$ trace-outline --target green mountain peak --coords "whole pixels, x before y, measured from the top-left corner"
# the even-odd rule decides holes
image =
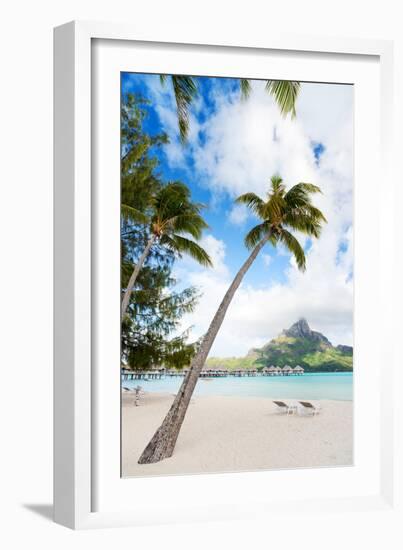
[[[326,336],[319,332],[312,330],[305,318],[301,318],[288,328],[283,330],[280,335],[273,339],[261,348],[255,348],[249,351],[246,357],[240,358],[210,358],[207,362],[207,366],[218,368],[219,367],[231,369],[236,368],[261,368],[272,365],[283,367],[287,365],[294,367],[298,365],[302,366],[306,372],[328,372],[351,371],[353,367],[353,347],[344,345],[333,346]]]

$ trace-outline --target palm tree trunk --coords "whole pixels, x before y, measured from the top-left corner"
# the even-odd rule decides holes
[[[237,274],[225,295],[212,321],[199,349],[192,361],[189,371],[186,375],[171,407],[161,425],[157,430],[140,457],[138,463],[140,464],[153,463],[171,457],[192,395],[202,369],[219,330],[221,326],[228,308],[244,276],[254,261],[269,237],[265,237],[254,249]]]
[[[126,313],[130,300],[130,299],[136,280],[145,260],[147,257],[156,238],[156,235],[151,235],[143,252],[139,260],[135,266],[126,288],[122,301],[121,310],[121,314],[122,320]]]

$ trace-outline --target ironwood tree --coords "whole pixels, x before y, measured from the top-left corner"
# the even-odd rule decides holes
[[[160,366],[181,368],[189,364],[195,352],[197,343],[188,343],[188,331],[177,335],[179,325],[184,314],[193,311],[199,298],[198,291],[193,287],[176,290],[172,270],[178,251],[165,245],[157,240],[145,259],[137,277],[128,301],[125,315],[122,319],[121,342],[121,356],[123,364],[133,369],[142,369]],[[144,130],[147,113],[147,100],[138,95],[128,94],[122,97],[121,122],[121,298],[125,294],[130,277],[150,238],[151,227],[149,223],[150,207],[153,203],[153,199],[167,187],[159,171],[160,162],[158,152],[161,146],[169,141],[165,133],[152,135]]]

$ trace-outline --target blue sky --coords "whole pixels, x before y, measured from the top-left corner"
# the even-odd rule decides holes
[[[262,345],[301,315],[305,316],[313,327],[324,332],[336,343],[352,343],[352,119],[353,95],[351,86],[320,84],[303,84],[297,110],[297,121],[284,120],[259,81],[254,82],[251,97],[244,102],[240,98],[238,81],[230,78],[199,78],[199,96],[191,112],[189,142],[184,147],[179,142],[174,96],[169,78],[163,87],[158,76],[122,73],[122,93],[136,92],[150,100],[145,128],[153,135],[165,130],[171,142],[158,152],[161,163],[160,171],[166,180],[181,180],[189,186],[194,199],[206,205],[204,215],[209,226],[203,243],[215,259],[215,269],[207,273],[186,257],[176,264],[175,274],[181,287],[191,284],[200,287],[204,296],[197,313],[184,320],[182,330],[192,326],[192,338],[199,337],[207,328],[209,319],[231,280],[247,256],[243,241],[244,236],[257,220],[244,209],[234,205],[235,197],[249,189],[263,195],[272,174],[279,171],[289,186],[301,181],[312,181],[328,191],[323,203],[327,214],[334,215],[328,224],[325,244],[303,242],[308,258],[308,269],[302,283],[290,257],[284,250],[267,246],[248,273],[223,326],[223,334],[218,337],[212,355],[243,355],[251,347]],[[305,289],[310,290],[311,301],[300,299]],[[339,295],[342,306],[335,304],[331,294]],[[315,285],[320,287],[319,295],[312,292]]]

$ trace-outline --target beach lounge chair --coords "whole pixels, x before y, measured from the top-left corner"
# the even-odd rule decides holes
[[[311,402],[303,401],[299,401],[300,407],[299,406],[299,411],[300,413],[314,416],[320,413],[321,408],[320,404],[312,404]]]
[[[143,388],[139,385],[134,388],[135,394],[135,399],[134,404],[135,406],[139,406],[140,396],[143,395]]]
[[[280,413],[284,414],[289,415],[293,413],[295,409],[295,407],[289,405],[282,401],[273,401],[273,402],[277,407],[277,411]]]
[[[134,393],[134,397],[135,397],[134,401],[134,405],[137,406],[139,406],[140,398],[144,393],[143,388],[139,385],[134,388],[123,387],[122,389],[126,392],[130,393]]]

